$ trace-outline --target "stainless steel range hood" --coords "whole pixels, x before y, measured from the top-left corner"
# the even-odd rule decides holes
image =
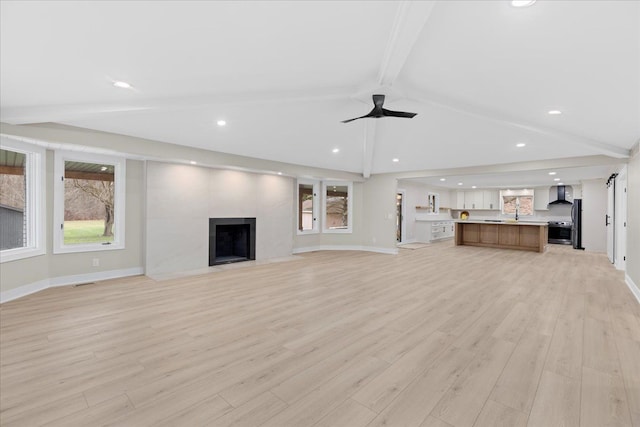
[[[556,200],[549,203],[549,205],[572,205],[572,202],[566,200],[566,186],[561,185],[563,186],[557,186],[557,198]]]

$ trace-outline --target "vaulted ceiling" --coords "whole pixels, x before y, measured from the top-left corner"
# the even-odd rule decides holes
[[[241,155],[364,174],[452,168],[596,155],[624,158],[640,136],[640,1],[539,1],[529,7],[515,8],[508,0],[415,2],[378,1],[286,2],[200,1],[112,2],[0,2],[0,120],[13,124],[53,122]],[[395,118],[365,119],[343,124],[341,120],[364,115],[372,109],[371,94],[387,94],[385,108],[419,113],[414,119]],[[114,88],[114,81],[128,82],[132,88]],[[548,115],[549,110],[560,110],[561,115]],[[215,124],[220,119],[227,121],[223,128]]]

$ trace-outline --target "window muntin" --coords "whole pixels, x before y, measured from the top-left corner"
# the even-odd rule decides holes
[[[38,146],[3,136],[0,151],[0,261],[4,262],[45,254],[44,233],[44,162],[45,150]]]
[[[124,249],[124,195],[125,165],[123,159],[82,153],[69,153],[61,152],[56,154],[56,177],[57,181],[55,222],[56,244],[54,252],[58,253],[115,249]]]
[[[297,230],[298,234],[318,233],[318,188],[319,184],[318,181],[308,180],[298,180],[297,197],[298,211],[298,225]]]
[[[350,233],[352,228],[352,184],[343,182],[325,182],[323,194],[324,195],[323,212],[323,231],[329,233]]]

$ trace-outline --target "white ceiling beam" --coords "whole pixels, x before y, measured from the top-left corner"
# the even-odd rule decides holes
[[[409,98],[416,102],[428,104],[485,120],[491,121],[495,123],[531,132],[537,133],[541,135],[560,139],[576,145],[588,147],[595,150],[599,154],[605,155],[617,158],[628,158],[631,150],[578,135],[572,133],[550,128],[534,123],[507,115],[507,114],[484,107],[456,100],[436,94],[432,93],[427,94],[418,90],[408,90]]]
[[[398,8],[379,71],[377,79],[378,84],[384,86],[391,86],[395,81],[402,69],[428,19],[435,4],[435,1],[403,1],[399,3]]]
[[[625,164],[624,160],[602,155],[597,155],[593,156],[588,156],[540,160],[510,163],[455,168],[439,169],[391,173],[399,179],[411,179],[433,177],[464,176],[469,175],[504,174],[517,173],[535,171],[546,171],[552,169],[574,168]]]
[[[376,139],[376,133],[377,119],[370,119],[365,121],[365,126],[363,146],[363,178],[369,178],[371,174],[373,161],[373,157]]]
[[[352,92],[352,88],[335,87],[312,90],[281,92],[274,92],[246,93],[240,94],[236,93],[213,95],[203,95],[152,99],[138,98],[126,102],[91,104],[54,105],[43,106],[9,107],[3,108],[0,112],[0,121],[14,125],[49,122],[62,122],[72,120],[79,120],[106,114],[114,113],[144,111],[161,111],[182,110],[219,105],[243,105],[282,104],[298,102],[308,102],[341,99],[348,99]]]
[[[393,84],[404,66],[415,44],[427,21],[435,4],[435,1],[400,1],[398,7],[379,70],[377,78],[377,84],[383,87],[390,88]],[[368,119],[365,131],[363,158],[363,178],[369,178],[373,167],[373,160],[374,156],[376,120]],[[378,91],[385,94],[389,89]],[[372,94],[370,89],[367,97]]]

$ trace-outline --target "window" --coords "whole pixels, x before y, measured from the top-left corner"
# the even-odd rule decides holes
[[[440,203],[439,200],[439,194],[437,193],[428,193],[427,200],[428,200],[427,209],[427,213],[430,214],[439,214]]]
[[[59,253],[116,249],[124,249],[124,213],[125,163],[123,159],[82,153],[56,152],[55,179],[54,252]]]
[[[534,214],[534,207],[533,190],[524,189],[522,190],[509,190],[501,191],[501,196],[502,214],[507,215],[516,215],[516,213],[520,216],[529,216]]]
[[[44,193],[45,183],[44,164],[45,150],[35,145],[16,140],[3,136],[1,141],[0,154],[0,261],[5,262],[38,255],[45,254],[44,233]]]
[[[322,231],[332,233],[350,233],[352,228],[352,184],[343,182],[325,182],[323,191],[325,198],[323,208],[323,221],[324,227]]]
[[[317,233],[318,231],[318,190],[319,182],[311,180],[298,180],[298,234]]]

